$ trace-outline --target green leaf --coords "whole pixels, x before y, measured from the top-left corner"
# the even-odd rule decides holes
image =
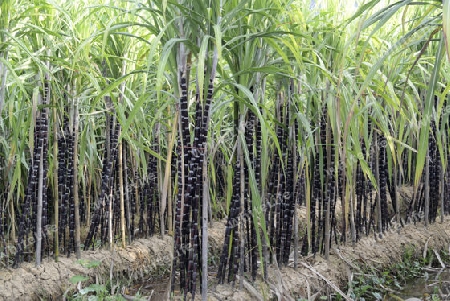
[[[383,299],[380,293],[378,292],[372,292],[372,294],[376,299],[377,300],[382,300]]]
[[[108,291],[106,290],[106,286],[105,285],[97,284],[94,283],[90,285],[85,289],[90,289],[92,292],[101,293]]]
[[[207,55],[209,36],[204,36],[201,44],[198,57],[197,76],[198,85],[199,93],[199,97],[200,101],[203,101],[204,88],[205,70],[205,61],[207,61]]]
[[[85,295],[92,292],[97,292],[96,289],[90,286],[87,287],[80,290],[79,291],[80,295]]]
[[[442,17],[443,27],[443,33],[445,42],[445,46],[447,51],[447,57],[450,62],[450,0],[443,0],[443,13]]]
[[[79,282],[83,282],[90,279],[90,277],[78,275],[72,277],[68,280],[73,284],[75,284]]]
[[[429,134],[430,124],[432,121],[432,116],[434,101],[434,96],[437,83],[439,76],[439,71],[441,67],[442,63],[443,52],[444,44],[444,40],[442,36],[439,44],[434,65],[433,70],[432,76],[428,84],[428,88],[425,100],[425,109],[422,115],[422,123],[420,127],[419,142],[418,144],[416,170],[415,174],[414,183],[417,186],[419,183],[425,163],[425,158],[427,153],[428,147]]]
[[[101,260],[85,260],[81,259],[77,261],[84,267],[87,268],[94,268],[99,266],[102,262]]]

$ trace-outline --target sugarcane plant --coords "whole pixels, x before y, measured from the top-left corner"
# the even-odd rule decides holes
[[[23,260],[25,249],[30,247],[30,243],[34,245],[36,256],[36,266],[40,267],[42,255],[45,251],[45,242],[48,241],[46,228],[47,224],[47,207],[48,205],[46,196],[47,186],[48,158],[48,105],[50,97],[49,79],[47,74],[44,81],[43,94],[38,87],[34,96],[39,100],[40,108],[36,107],[36,114],[34,136],[33,158],[31,163],[29,180],[26,193],[21,212],[17,245],[15,259],[15,266],[18,266]],[[30,231],[32,236],[29,239]]]
[[[208,271],[207,244],[209,216],[227,219],[217,276],[219,283],[257,279],[259,272],[267,279],[268,262],[281,269],[290,265],[292,251],[296,267],[300,253],[328,257],[334,245],[358,241],[369,235],[383,236],[396,225],[412,221],[436,222],[439,213],[450,213],[448,97],[448,66],[443,60],[448,33],[448,2],[428,1],[417,3],[403,0],[378,10],[378,0],[357,8],[350,17],[340,6],[330,8],[297,1],[196,1],[188,0],[141,3],[96,1],[87,9],[77,3],[58,0],[52,2],[8,0],[0,3],[0,187],[0,251],[14,244],[17,250],[13,255],[16,264],[35,259],[37,266],[53,245],[54,254],[72,255],[81,245],[81,232],[85,250],[107,244],[112,250],[119,239],[123,248],[135,238],[147,238],[156,233],[174,235],[171,289],[175,296],[178,284],[184,299],[195,297],[200,288],[206,295]],[[412,186],[413,197],[404,197],[403,186]],[[56,231],[47,231],[52,222]]]

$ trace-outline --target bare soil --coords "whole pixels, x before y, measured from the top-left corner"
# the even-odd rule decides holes
[[[22,263],[19,268],[0,269],[0,300],[62,300],[66,290],[75,289],[75,285],[70,283],[70,278],[74,276],[88,276],[100,282],[110,278],[111,263],[113,263],[113,278],[120,278],[126,277],[136,281],[152,275],[166,273],[165,269],[170,268],[172,248],[172,238],[168,236],[161,238],[156,236],[147,240],[143,239],[137,240],[125,248],[117,248],[114,252],[107,250],[86,251],[82,253],[82,262],[101,261],[100,266],[93,268],[84,267],[73,255],[69,258],[62,255],[57,263],[51,258],[44,260],[38,269],[33,263]]]
[[[403,227],[394,226],[382,236],[365,237],[353,246],[350,242],[347,246],[333,247],[328,261],[319,255],[300,258],[298,268],[294,270],[292,261],[288,267],[279,269],[274,266],[269,267],[268,285],[259,279],[253,286],[257,289],[245,289],[241,291],[230,285],[212,285],[210,292],[210,300],[259,300],[296,300],[301,297],[312,301],[319,296],[336,293],[336,288],[342,288],[351,280],[355,273],[360,273],[367,268],[373,268],[382,271],[401,261],[406,250],[412,251],[416,257],[422,257],[425,250],[447,250],[450,246],[450,219],[447,218],[443,223],[437,222],[426,227],[422,224],[409,224]],[[215,283],[215,279],[210,282]],[[259,292],[259,296],[254,293]]]

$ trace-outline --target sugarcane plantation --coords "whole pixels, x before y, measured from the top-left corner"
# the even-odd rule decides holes
[[[121,0],[0,0],[0,300],[450,300],[450,195],[450,0],[361,0],[353,1],[331,0]]]

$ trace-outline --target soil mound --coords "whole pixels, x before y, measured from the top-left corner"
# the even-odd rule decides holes
[[[56,263],[53,258],[44,259],[40,267],[36,268],[33,263],[22,263],[18,269],[0,269],[0,300],[40,300],[40,296],[45,300],[62,300],[65,290],[76,287],[68,281],[74,276],[88,276],[93,279],[100,277],[110,277],[111,265],[113,263],[113,277],[126,275],[132,279],[142,279],[148,275],[159,273],[161,269],[170,268],[172,255],[172,238],[168,236],[161,238],[156,236],[149,239],[138,239],[125,248],[118,248],[113,252],[106,250],[86,251],[82,253],[82,258],[79,262],[74,255],[68,258],[62,255]],[[96,268],[89,268],[89,262],[99,261],[101,262]]]

